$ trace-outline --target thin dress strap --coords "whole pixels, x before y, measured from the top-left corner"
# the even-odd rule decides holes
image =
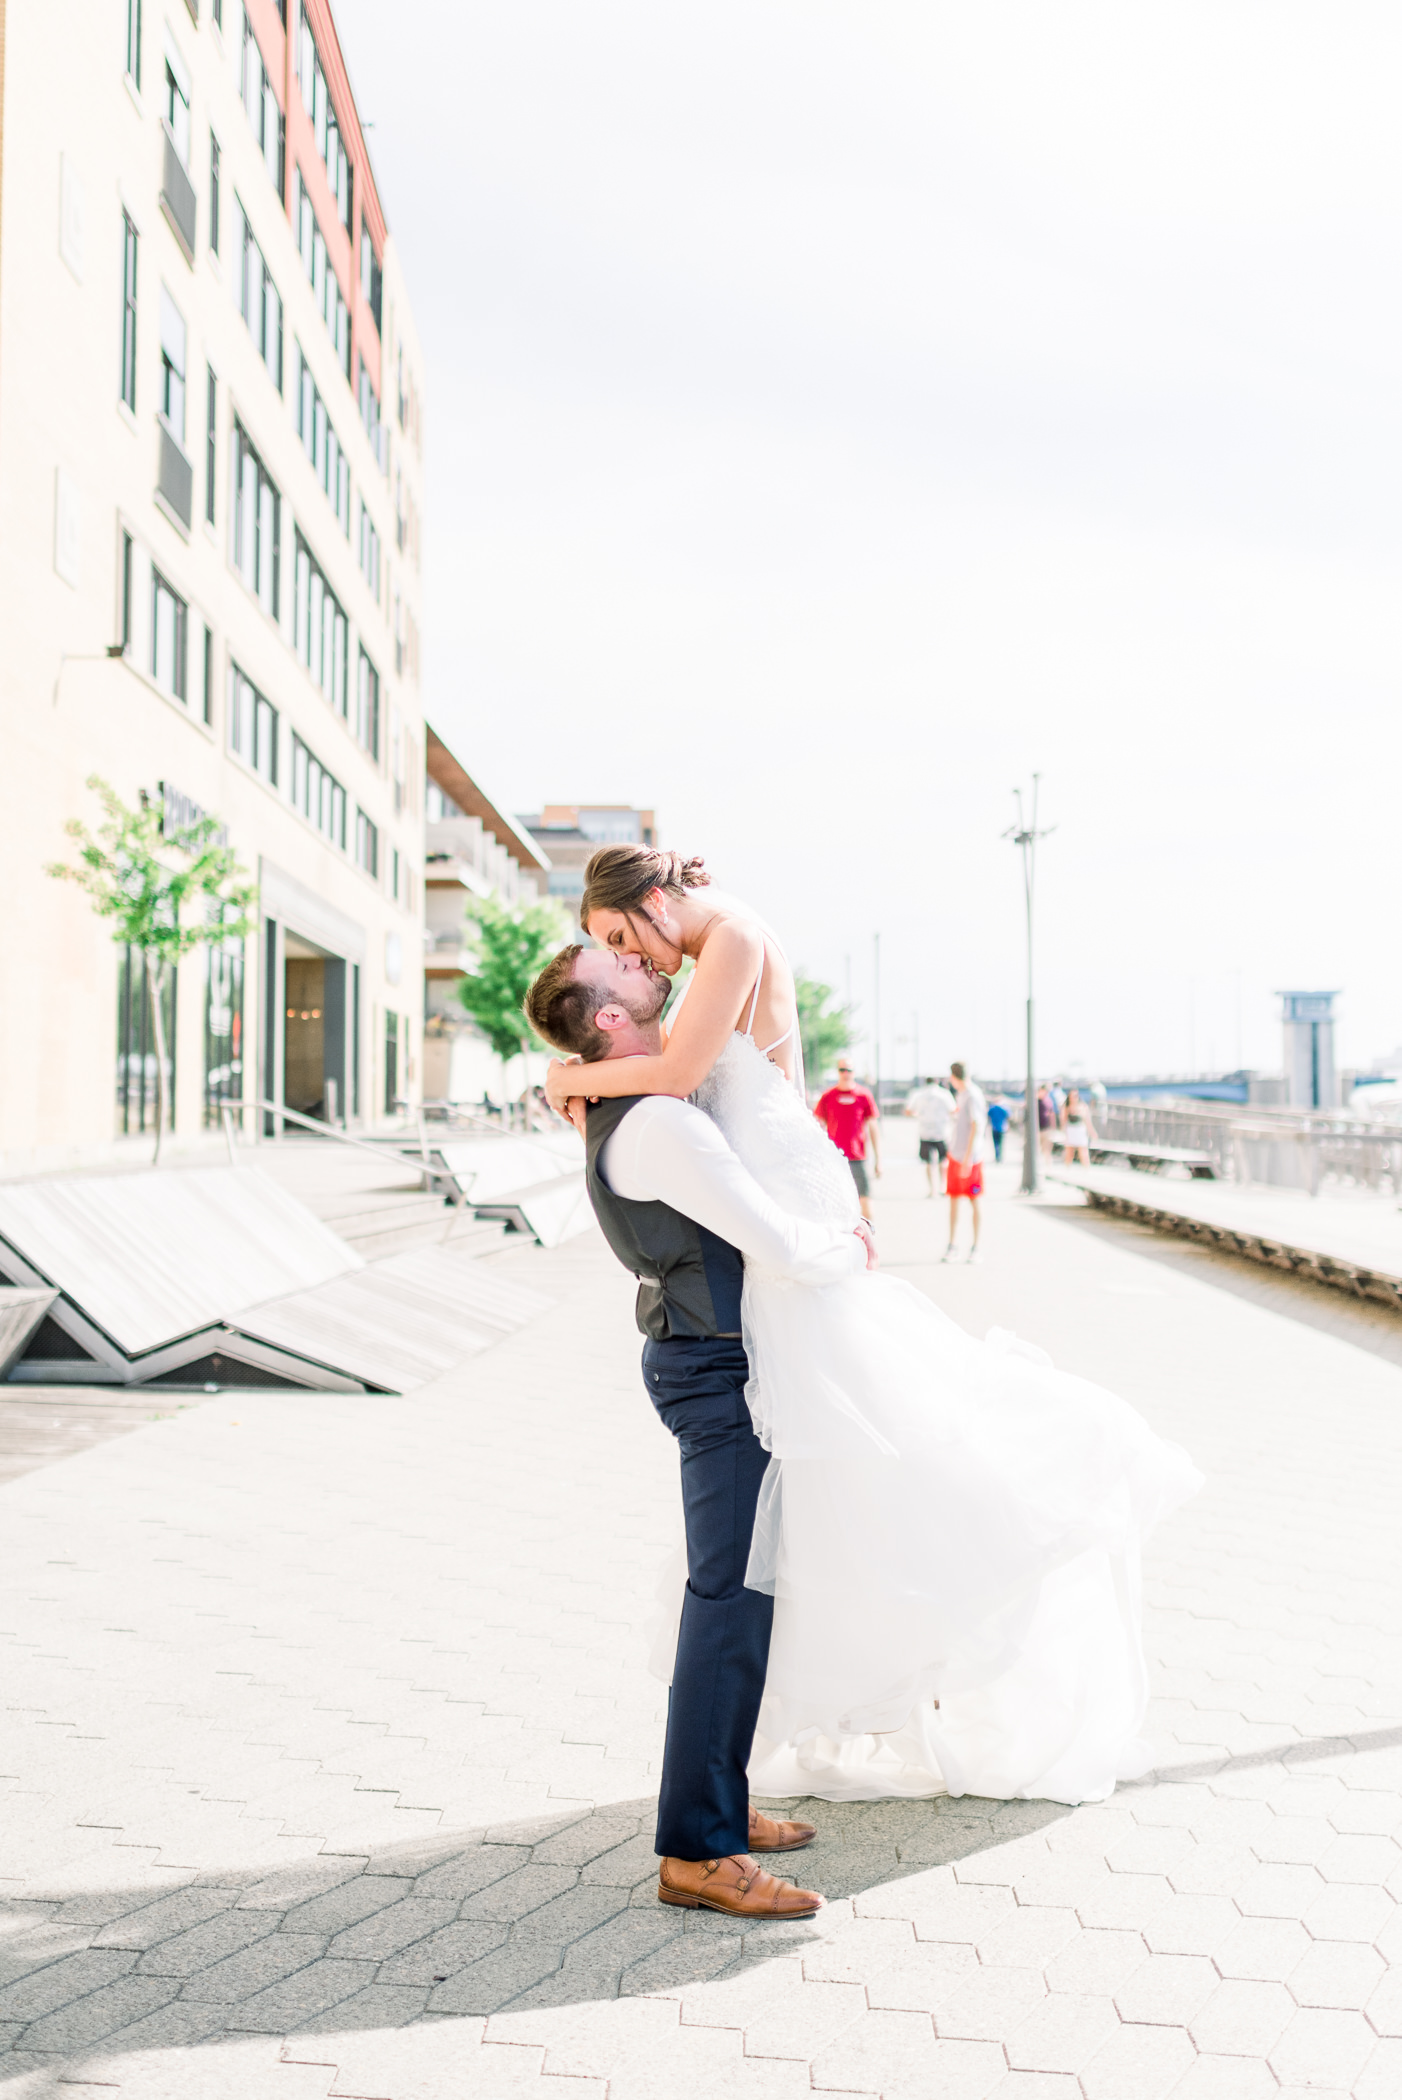
[[[797,1023],[795,1022],[773,1043],[766,1048],[763,1054],[768,1057],[774,1050],[780,1047],[794,1035]]]
[[[762,981],[764,964],[764,948],[762,943],[760,962],[755,984],[745,1033],[752,1037]]]

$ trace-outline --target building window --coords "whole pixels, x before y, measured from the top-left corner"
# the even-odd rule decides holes
[[[212,252],[218,255],[220,242],[220,175],[221,149],[217,138],[211,131],[210,140],[210,193],[209,244]]]
[[[402,870],[401,856],[398,848],[394,846],[391,850],[391,867],[390,876],[391,894],[396,902],[403,902],[401,889],[402,881]]]
[[[186,324],[166,289],[162,285],[160,313],[161,367],[161,391],[160,410],[172,435],[183,447],[185,436],[185,398]]]
[[[236,666],[231,666],[229,677],[229,709],[230,745],[253,769],[275,786],[277,782],[278,713]]]
[[[300,531],[295,540],[295,644],[297,653],[336,712],[344,718],[348,708],[348,621]]]
[[[359,561],[369,587],[378,604],[380,594],[380,543],[378,534],[362,497],[359,508]]]
[[[132,535],[125,530],[122,534],[122,655],[126,655],[132,644]]]
[[[359,362],[358,405],[378,463],[384,472],[387,460],[387,435],[381,423],[379,398],[363,358]]]
[[[280,496],[241,425],[235,424],[234,440],[233,563],[247,585],[274,620],[280,616]]]
[[[311,121],[318,151],[324,163],[341,222],[349,233],[352,226],[350,168],[348,156],[311,27],[298,0],[298,31],[296,47],[297,76],[304,106]]]
[[[399,1016],[392,1012],[386,1012],[384,1072],[384,1113],[391,1116],[395,1113],[399,1103]]]
[[[359,652],[355,733],[358,741],[371,756],[378,760],[380,748],[380,686],[379,675],[363,648]]]
[[[141,87],[141,0],[127,0],[126,13],[126,39],[125,70],[137,89]]]
[[[370,307],[377,331],[382,333],[383,276],[381,263],[375,252],[369,228],[362,217],[361,228],[360,272],[362,291]]]
[[[159,572],[153,569],[152,676],[161,689],[184,704],[187,700],[188,607]]]
[[[237,195],[235,200],[237,253],[235,259],[235,298],[258,352],[280,393],[282,389],[283,361],[283,326],[282,303]]]
[[[204,1058],[205,1083],[203,1120],[207,1128],[219,1126],[221,1104],[241,1102],[243,1073],[242,1054],[245,964],[243,939],[237,937],[206,947],[207,963]]]
[[[350,467],[299,344],[297,352],[298,378],[295,406],[298,432],[308,457],[347,537],[350,533]]]
[[[411,374],[406,374],[403,342],[398,345],[397,360],[398,379],[397,394],[398,419],[401,428],[410,439],[417,452],[421,452],[421,428],[418,396]]]
[[[378,830],[363,810],[357,807],[355,829],[354,857],[358,865],[373,877],[378,877]]]
[[[207,522],[214,524],[216,513],[217,378],[211,365],[207,367],[206,411],[207,423],[206,464],[206,500],[205,513]]]
[[[298,171],[298,243],[304,269],[336,352],[338,361],[349,382],[350,375],[350,316],[309,195]]]
[[[346,848],[347,808],[345,790],[322,765],[296,732],[292,736],[292,768],[291,797],[294,807],[320,831],[342,850]]]
[[[134,412],[136,397],[136,335],[138,236],[133,222],[124,210],[123,215],[123,296],[121,382],[121,400]]]
[[[154,1127],[157,1086],[157,1055],[150,989],[142,952],[128,945],[121,950],[118,985],[117,1070],[117,1125],[120,1135],[141,1134]],[[168,968],[161,1001],[165,1052],[166,1129],[173,1128],[175,1119],[176,967]]]
[[[240,0],[236,0],[232,30],[233,59],[236,85],[261,153],[269,177],[281,198],[284,190],[285,152],[285,123],[272,82],[263,63],[260,47]]]
[[[170,135],[182,165],[188,168],[191,142],[189,78],[177,57],[167,48],[165,68],[165,116]]]

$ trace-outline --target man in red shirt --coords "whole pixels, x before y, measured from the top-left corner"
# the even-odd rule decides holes
[[[881,1175],[879,1156],[879,1127],[877,1107],[871,1093],[854,1084],[851,1065],[840,1061],[837,1067],[837,1084],[823,1093],[815,1107],[814,1114],[847,1160],[857,1190],[862,1216],[870,1220],[869,1185],[866,1166],[866,1140],[870,1135],[873,1167],[878,1179]]]

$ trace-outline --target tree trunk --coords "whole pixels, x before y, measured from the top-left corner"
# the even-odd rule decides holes
[[[149,950],[145,954],[146,980],[151,1007],[157,1066],[156,1081],[154,1166],[159,1164],[165,1117],[166,1091],[166,1049],[162,997],[165,978],[165,964],[154,961]]]

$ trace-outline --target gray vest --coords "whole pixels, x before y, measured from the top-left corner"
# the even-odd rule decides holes
[[[619,1197],[603,1181],[598,1164],[601,1149],[623,1118],[644,1097],[624,1097],[591,1103],[587,1109],[586,1177],[589,1196],[605,1238],[624,1266],[640,1279],[635,1318],[640,1331],[651,1340],[740,1336],[743,1258],[735,1247],[662,1201],[639,1202]]]

